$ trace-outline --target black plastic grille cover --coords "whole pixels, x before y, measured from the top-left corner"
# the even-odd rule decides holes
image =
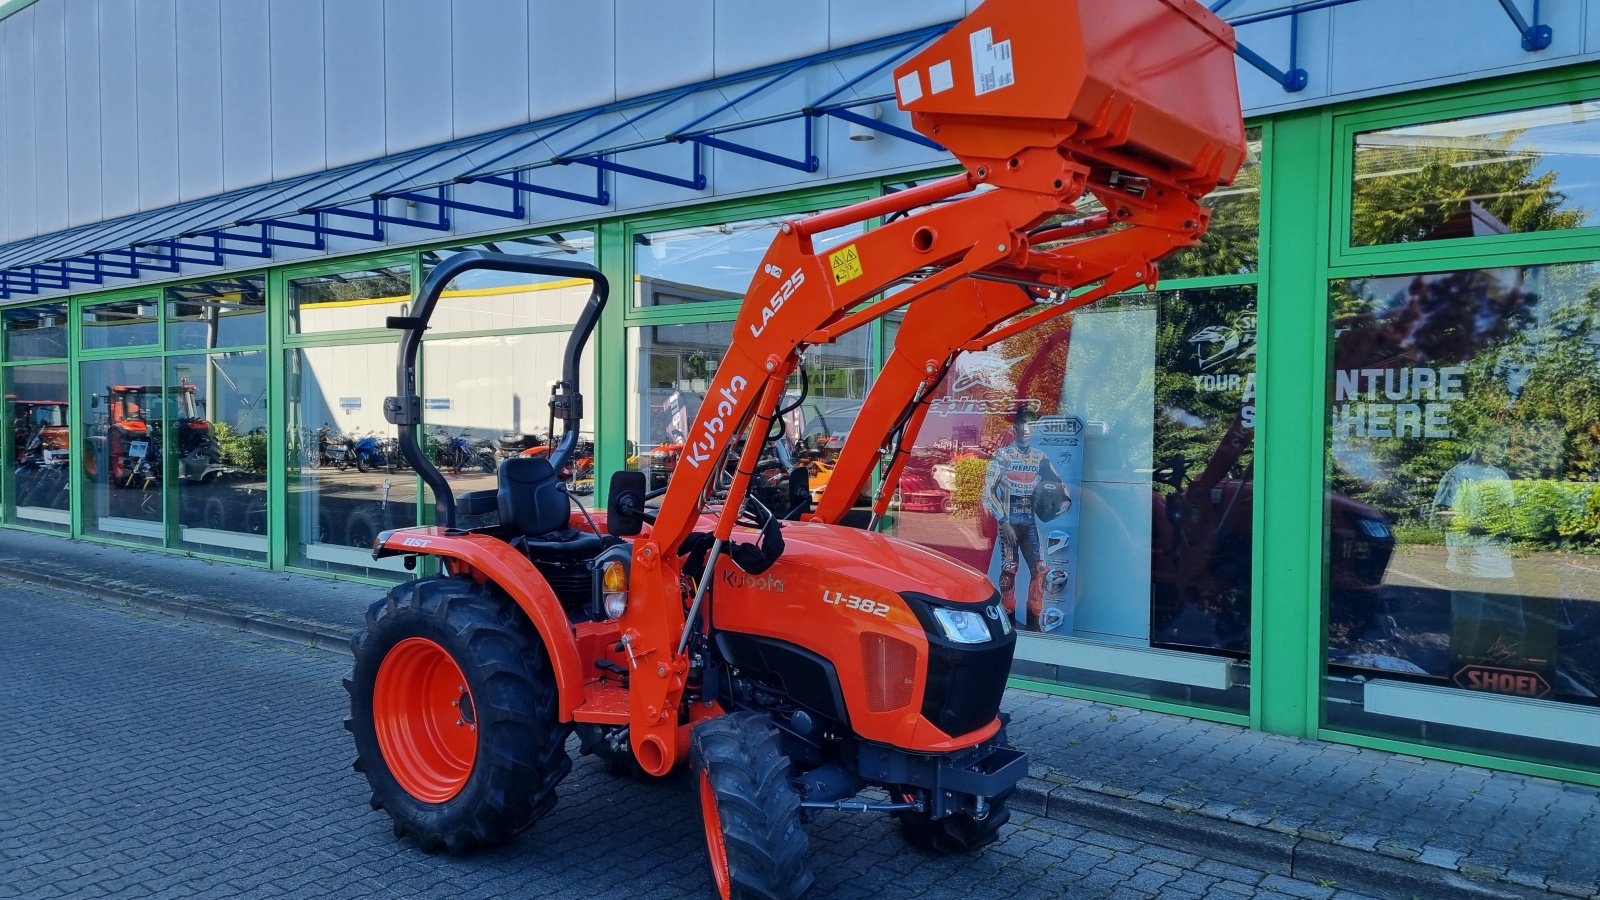
[[[901,596],[923,624],[929,643],[930,658],[922,709],[923,716],[951,737],[958,737],[987,725],[998,713],[1012,662],[1016,641],[1016,631],[1001,624],[1005,614],[997,592],[988,600],[978,604],[953,602],[914,592],[903,592]],[[931,611],[934,606],[959,609],[984,615],[990,629],[990,640],[980,644],[955,643],[945,638]],[[999,613],[998,618],[986,615],[991,608]]]

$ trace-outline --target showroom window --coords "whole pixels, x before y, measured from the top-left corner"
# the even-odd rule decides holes
[[[651,307],[717,301],[735,301],[741,299],[761,259],[777,235],[783,222],[807,215],[800,213],[730,222],[634,232],[632,237],[635,284],[634,306]],[[861,233],[861,227],[853,225],[818,233],[812,240],[819,250]]]
[[[325,272],[290,278],[287,283],[289,333],[295,334],[384,329],[387,317],[402,315],[411,298],[411,266],[397,263],[350,271]]]
[[[1600,425],[1600,263],[1501,266],[1341,279],[1331,285],[1326,533],[1328,618],[1328,726],[1573,764],[1600,766],[1600,755],[1591,739],[1600,716]]]
[[[1025,677],[1235,710],[1246,710],[1251,627],[1256,298],[1253,285],[1117,297],[1051,321],[982,351],[963,353],[938,387],[898,488],[892,532],[955,557],[990,574],[1022,634],[1016,671]]]
[[[593,281],[478,269],[464,273],[446,286],[422,349],[422,380],[425,447],[457,492],[495,489],[498,462],[519,455],[548,456],[562,430],[558,422],[552,432],[549,407],[552,386],[561,378],[571,330],[592,294]],[[595,260],[593,230],[575,229],[424,252],[421,257],[425,273],[458,251],[477,250],[592,264]],[[575,496],[589,498],[596,492],[594,416],[599,406],[593,360],[598,333],[591,335],[580,362],[579,385],[586,398],[578,448],[563,476]]]
[[[1566,230],[1594,225],[1600,210],[1600,100],[1582,100],[1478,116],[1452,118],[1359,132],[1354,137],[1349,227],[1351,246],[1359,247]]]
[[[4,397],[0,415],[0,523],[63,532],[70,530],[70,418],[72,410],[68,372],[68,306],[64,301],[0,309],[0,397]]]

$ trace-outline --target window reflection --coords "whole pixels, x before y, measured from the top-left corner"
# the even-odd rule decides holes
[[[338,572],[397,576],[405,574],[401,563],[393,559],[374,561],[369,549],[379,531],[416,524],[417,479],[398,452],[395,433],[383,416],[383,400],[394,391],[395,344],[316,347],[287,351],[287,386],[289,435],[288,486],[291,557],[295,565]]]
[[[488,270],[473,270],[459,276],[448,284],[434,311],[432,328],[439,332],[479,331],[575,324],[590,294],[591,281]],[[577,230],[493,241],[422,253],[423,277],[427,277],[438,264],[458,252],[474,250],[592,264],[595,260],[593,232]]]
[[[261,561],[267,556],[267,420],[268,386],[265,351],[254,351],[168,357],[168,382],[185,401],[171,406],[169,426],[178,437],[174,450],[177,477],[170,482],[177,495],[179,542],[188,549]]]
[[[1360,701],[1366,679],[1420,683],[1445,689],[1589,703],[1600,697],[1600,595],[1593,550],[1600,545],[1600,379],[1600,265],[1586,263],[1357,279],[1333,284],[1333,365],[1330,374],[1328,475],[1331,500],[1328,652],[1335,697]],[[1362,728],[1416,730],[1395,718],[1379,720],[1346,703],[1329,715]],[[1527,750],[1526,740],[1455,731],[1436,722],[1430,735],[1468,745],[1510,740],[1508,749]],[[1360,552],[1363,539],[1370,547],[1386,539],[1394,554]],[[1366,574],[1360,583],[1338,577],[1341,568]],[[1341,518],[1341,505],[1368,512]]]
[[[0,359],[10,362],[49,359],[65,359],[68,354],[67,303],[52,303],[0,310],[0,333],[3,337],[3,345],[0,349]]]
[[[157,344],[159,340],[159,305],[155,298],[96,304],[81,311],[81,336],[82,348],[88,350],[148,346]]]
[[[630,330],[631,375],[637,387],[629,399],[629,467],[644,471],[652,488],[666,486],[680,459],[687,434],[732,338],[732,322],[650,327]],[[804,358],[810,388],[804,401],[799,403],[800,374],[792,375],[784,405],[796,407],[783,419],[782,447],[770,447],[763,451],[752,487],[755,498],[772,509],[787,510],[789,472],[797,465],[806,466],[814,497],[826,486],[834,461],[855,422],[871,382],[869,330],[857,329],[834,343],[810,348]]]
[[[79,407],[84,439],[80,463],[88,493],[83,514],[86,533],[159,545],[165,541],[163,491],[167,443],[163,423],[167,417],[182,423],[195,420],[195,396],[179,387],[169,394],[163,389],[160,359],[145,357],[83,362],[80,381],[83,399]]]
[[[169,288],[165,292],[166,309],[167,350],[201,350],[266,344],[265,281],[264,276],[243,276],[236,278],[220,279]]]
[[[1355,141],[1351,244],[1363,246],[1568,229],[1593,225],[1600,206],[1600,101],[1590,100],[1469,118],[1447,120],[1357,134]]]
[[[0,478],[7,491],[3,506],[4,519],[33,527],[65,531],[70,527],[68,466],[70,462],[68,375],[66,364],[18,366],[0,370],[0,391],[4,397],[4,426],[10,429],[6,456],[0,463],[10,480]]]
[[[634,234],[635,306],[656,306],[700,302],[736,300],[744,295],[760,261],[778,233],[781,224],[802,214]],[[862,225],[853,224],[814,235],[814,246],[820,250],[863,233]]]
[[[290,332],[307,333],[385,328],[387,316],[403,315],[403,309],[411,300],[411,273],[408,264],[295,278],[288,281]]]

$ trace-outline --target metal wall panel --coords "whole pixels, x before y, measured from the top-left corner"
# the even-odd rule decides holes
[[[832,47],[846,46],[886,35],[894,34],[961,18],[966,12],[965,0],[876,0],[870,4],[854,0],[830,0],[829,19],[829,40]]]
[[[221,7],[223,157],[225,187],[230,190],[271,180],[272,146],[270,77],[271,70],[268,44],[269,20],[266,0],[226,0]]]
[[[393,153],[450,140],[454,131],[451,111],[451,6],[434,0],[387,0],[384,20],[386,89],[385,100],[387,153]]]
[[[178,49],[178,156],[181,200],[192,200],[220,193],[224,191],[221,17],[220,0],[178,0],[176,28]]]
[[[174,0],[138,0],[135,9],[136,91],[138,106],[137,138],[139,150],[139,204],[141,209],[154,209],[174,204],[179,200],[176,15]]]
[[[682,0],[668,5],[655,0],[616,0],[615,50],[615,88],[619,97],[637,96],[672,87],[713,78],[713,0]],[[581,52],[575,48],[567,53],[576,63],[581,59]]]
[[[273,0],[269,8],[269,31],[271,83],[272,178],[279,179],[321,170],[326,167],[326,146],[323,25],[323,0]]]
[[[90,2],[64,3],[65,45],[67,55],[66,86],[68,195],[67,203],[69,227],[101,220],[102,196],[99,30],[99,12],[97,4]],[[0,188],[0,204],[4,203],[4,190]]]
[[[528,19],[530,121],[616,101],[616,50],[615,37],[617,12],[615,0],[574,3],[569,0],[528,0],[530,13]]]
[[[0,95],[0,121],[5,123],[3,129],[7,132],[6,165],[8,204],[8,229],[11,240],[37,233],[37,162],[35,154],[36,131],[34,97],[34,25],[36,9],[29,7],[6,21],[8,25],[0,50],[0,63],[4,66],[6,79],[4,93]]]
[[[38,170],[37,229],[42,233],[60,230],[68,226],[68,200],[66,92],[66,55],[63,7],[55,4],[39,5],[35,19],[35,104],[37,119],[35,150]]]
[[[327,166],[334,167],[384,155],[386,144],[385,129],[384,12],[382,0],[340,0],[324,5],[323,22],[325,40],[323,59],[325,90],[325,125]]]
[[[1385,0],[1381,3],[1358,3],[1332,9],[1333,46],[1344,49],[1333,55],[1327,81],[1331,94],[1351,93],[1453,76],[1465,68],[1480,72],[1524,67],[1537,61],[1547,62],[1576,55],[1581,49],[1581,10],[1579,0],[1548,0],[1540,4],[1542,22],[1554,28],[1553,44],[1546,50],[1531,53],[1524,51],[1511,20],[1499,4],[1485,0],[1454,0],[1448,15],[1441,15],[1437,0]],[[1532,4],[1520,2],[1525,15]]]
[[[453,135],[459,139],[529,121],[529,21],[527,0],[454,0],[451,32]]]
[[[8,129],[0,128],[0,241],[7,241],[12,239],[9,217],[10,198],[5,186],[10,184],[10,156],[9,147],[10,135]],[[0,55],[0,98],[5,97],[8,83],[3,55]],[[0,22],[0,54],[3,54],[10,28],[6,22]],[[0,100],[0,113],[4,110],[3,100]]]
[[[714,0],[714,69],[717,76],[734,74],[772,63],[822,52],[829,49],[829,0],[789,0],[783,3],[751,3],[746,0]]]

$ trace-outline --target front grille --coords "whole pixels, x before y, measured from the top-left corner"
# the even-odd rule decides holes
[[[867,707],[870,712],[879,713],[901,709],[910,703],[917,669],[917,654],[914,646],[899,639],[876,633],[862,633],[860,639],[867,691]]]
[[[1014,638],[995,645],[975,648],[961,645],[945,645],[930,641],[930,653],[928,683],[922,706],[922,715],[951,737],[959,737],[986,725],[997,716],[1011,666],[1015,643]]]

